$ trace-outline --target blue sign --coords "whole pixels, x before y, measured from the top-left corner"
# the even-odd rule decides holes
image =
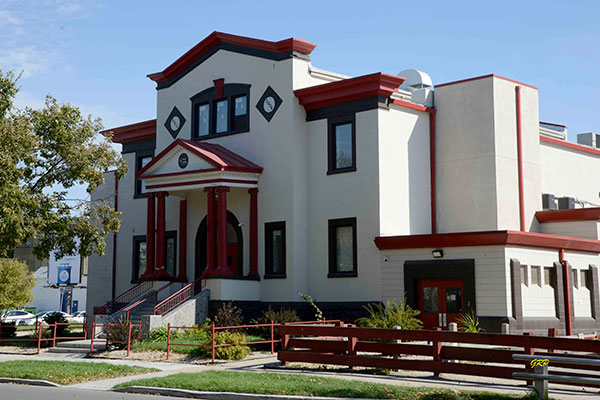
[[[72,266],[67,264],[63,264],[58,267],[58,284],[67,284],[71,283],[71,270]]]

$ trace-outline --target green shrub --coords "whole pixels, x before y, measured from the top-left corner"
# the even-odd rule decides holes
[[[117,348],[121,349],[126,347],[128,339],[129,331],[129,323],[124,316],[115,324],[111,323],[108,335],[108,339],[111,345]],[[137,342],[141,340],[141,331],[138,325],[132,325],[131,330],[131,343]]]
[[[252,324],[270,324],[272,320],[275,323],[283,323],[300,322],[301,320],[296,311],[296,310],[289,308],[281,308],[276,311],[270,305],[267,310],[262,311],[262,316],[258,318],[251,321]],[[257,335],[267,338],[270,338],[270,327],[259,327],[254,329]]]
[[[228,303],[224,303],[221,307],[217,312],[214,318],[214,322],[215,326],[221,327],[226,326],[237,326],[243,324],[243,319],[242,312],[240,308],[234,305],[232,301]]]
[[[210,343],[211,339],[211,331],[208,329],[198,329],[203,328],[210,327],[206,322],[199,326],[197,325],[192,326],[195,329],[185,329],[180,335],[181,338],[185,338],[186,340],[195,341],[203,343]],[[210,322],[210,320],[207,321]]]
[[[477,333],[482,331],[486,331],[479,325],[479,320],[472,309],[471,312],[466,314],[462,314],[457,321],[459,325],[458,330],[462,332]]]
[[[44,316],[44,322],[49,325],[60,324],[65,324],[68,322],[64,316],[59,312],[52,312],[54,313],[49,313]],[[67,325],[56,325],[56,336],[63,337],[67,328]],[[55,327],[51,327],[52,330]]]
[[[387,301],[385,308],[382,304],[370,304],[364,307],[369,314],[369,317],[364,317],[357,320],[358,325],[362,327],[379,328],[385,328],[390,329],[396,326],[409,330],[417,330],[422,328],[422,323],[418,318],[420,311],[411,308],[404,302]]]
[[[245,358],[250,352],[250,348],[245,345],[233,345],[235,346],[217,347],[215,350],[215,359],[234,360],[240,360]],[[232,344],[244,342],[246,341],[246,334],[224,330],[216,332],[215,337],[215,345],[224,344]],[[212,355],[212,347],[202,347],[193,353],[200,354],[211,359]],[[207,344],[211,344],[210,336]]]
[[[148,340],[152,342],[166,342],[168,337],[168,328],[166,327],[161,327],[151,331],[149,334]],[[177,338],[179,336],[179,332],[175,329],[171,329],[170,336],[171,334],[171,339]]]
[[[311,296],[307,295],[304,294],[300,292],[299,295],[302,299],[309,303],[315,310],[315,318],[318,322],[319,321],[325,318],[324,317],[323,313],[320,309],[315,303]]]
[[[17,327],[16,326],[16,322],[12,321],[14,322],[1,322],[0,338],[10,338],[15,336],[16,334]]]

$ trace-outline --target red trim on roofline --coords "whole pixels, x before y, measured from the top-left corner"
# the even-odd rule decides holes
[[[294,38],[290,38],[275,42],[246,37],[229,34],[215,31],[208,36],[191,49],[184,54],[161,72],[153,73],[146,76],[152,80],[158,83],[171,79],[189,65],[220,43],[227,43],[251,48],[279,53],[290,51],[295,51],[307,55],[311,54],[316,46],[316,44]]]
[[[156,118],[151,120],[149,120],[127,125],[104,130],[99,132],[105,136],[111,131],[113,134],[112,142],[116,143],[125,144],[155,139],[156,137]]]
[[[566,209],[562,210],[549,210],[539,211],[535,214],[537,219],[540,223],[551,222],[583,221],[591,221],[600,220],[600,207],[594,207],[592,208]]]
[[[476,80],[488,78],[493,77],[511,82],[520,85],[526,86],[533,89],[538,90],[538,88],[534,86],[521,82],[495,74],[486,75],[454,81],[435,85],[435,88],[462,83]]]
[[[565,141],[547,137],[540,134],[540,141],[545,142],[556,145],[579,151],[598,156],[600,156],[600,150],[595,149],[591,147],[584,146]]]
[[[392,104],[403,107],[420,111],[431,113],[435,112],[435,109],[427,107],[422,105],[409,102],[398,99],[392,99],[391,102]]]
[[[245,172],[252,173],[261,173],[263,169],[259,166],[240,156],[220,145],[211,143],[201,142],[194,142],[189,140],[177,139],[168,146],[156,156],[144,167],[135,174],[138,179],[169,152],[178,145],[184,148],[215,166],[216,170],[227,171]],[[212,168],[210,171],[214,171]]]
[[[147,189],[156,189],[170,187],[184,186],[188,186],[200,184],[219,183],[235,183],[255,185],[259,182],[255,180],[247,180],[229,179],[223,178],[225,179],[221,179],[215,178],[217,179],[198,180],[196,181],[182,182],[178,182],[165,184],[149,185],[146,186]]]
[[[309,87],[293,91],[295,95],[299,100],[300,104],[308,111],[344,102],[377,96],[390,97],[392,93],[397,92],[400,85],[404,82],[405,78],[383,73],[376,73],[367,75]]]
[[[376,237],[374,241],[379,250],[430,248],[459,247],[490,246],[498,245],[556,249],[594,253],[600,253],[600,240],[551,235],[531,232],[509,231],[504,231],[490,231],[432,234],[401,236]]]

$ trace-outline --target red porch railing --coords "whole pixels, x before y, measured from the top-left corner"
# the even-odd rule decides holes
[[[162,315],[167,313],[186,301],[200,292],[205,285],[205,280],[203,275],[201,277],[192,282],[187,285],[182,287],[179,291],[175,293],[156,305],[154,308],[154,315]]]
[[[123,309],[123,312],[126,316],[126,320],[130,322],[130,312],[134,309],[141,305],[153,297],[154,297],[154,304],[158,303],[158,299],[159,293],[165,290],[170,287],[174,284],[179,284],[179,283],[183,286],[183,282],[173,281],[164,285],[160,288],[154,291],[149,293],[141,299]]]
[[[556,355],[555,351],[561,351],[561,357],[572,357],[597,359],[596,354],[600,353],[600,341],[569,338],[561,338],[527,335],[517,335],[420,330],[421,331],[364,328],[286,325],[279,328],[281,336],[281,350],[278,354],[278,358],[282,363],[297,362],[377,368],[428,371],[435,374],[446,373],[512,379],[515,372],[528,372],[532,370],[532,363],[512,359],[514,354],[536,355],[543,360],[545,356]],[[581,370],[598,371],[600,366],[576,366],[574,362],[562,361],[554,367],[578,369],[570,372],[549,372],[556,374],[595,379],[596,375],[582,374]],[[420,359],[398,358],[405,355],[422,356]],[[458,362],[447,362],[450,360],[461,360]],[[478,346],[467,346],[472,343]]]
[[[152,289],[153,285],[153,281],[143,281],[120,295],[109,301],[104,305],[100,307],[94,307],[94,314],[98,315],[103,314],[111,314],[119,310],[124,307],[136,298],[142,295]]]

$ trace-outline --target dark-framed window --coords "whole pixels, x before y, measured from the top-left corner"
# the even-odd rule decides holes
[[[133,244],[132,283],[139,282],[141,281],[141,276],[146,272],[146,251],[147,247],[146,235],[137,235],[133,237]],[[174,279],[176,277],[177,267],[177,231],[167,231],[165,234],[165,258],[164,263],[166,272]]]
[[[328,239],[329,267],[328,277],[357,277],[357,240],[356,217],[351,218],[346,218],[329,220]]]
[[[192,111],[192,139],[199,140],[217,136],[221,136],[245,132],[249,131],[249,118],[250,84],[225,84],[223,87],[223,93],[222,97],[217,98],[216,89],[212,87],[201,92],[191,97]]]
[[[138,235],[133,237],[133,257],[132,282],[141,282],[141,275],[145,273],[146,267],[146,235]]]
[[[328,174],[356,171],[356,133],[355,114],[328,118]]]
[[[136,151],[135,172],[136,174],[152,160],[154,152],[152,151],[141,151],[137,152]],[[135,185],[134,198],[141,198],[145,196],[146,191],[144,183],[140,179],[135,179]]]
[[[286,225],[284,220],[279,222],[275,222],[265,223],[265,279],[272,278],[286,278]]]

